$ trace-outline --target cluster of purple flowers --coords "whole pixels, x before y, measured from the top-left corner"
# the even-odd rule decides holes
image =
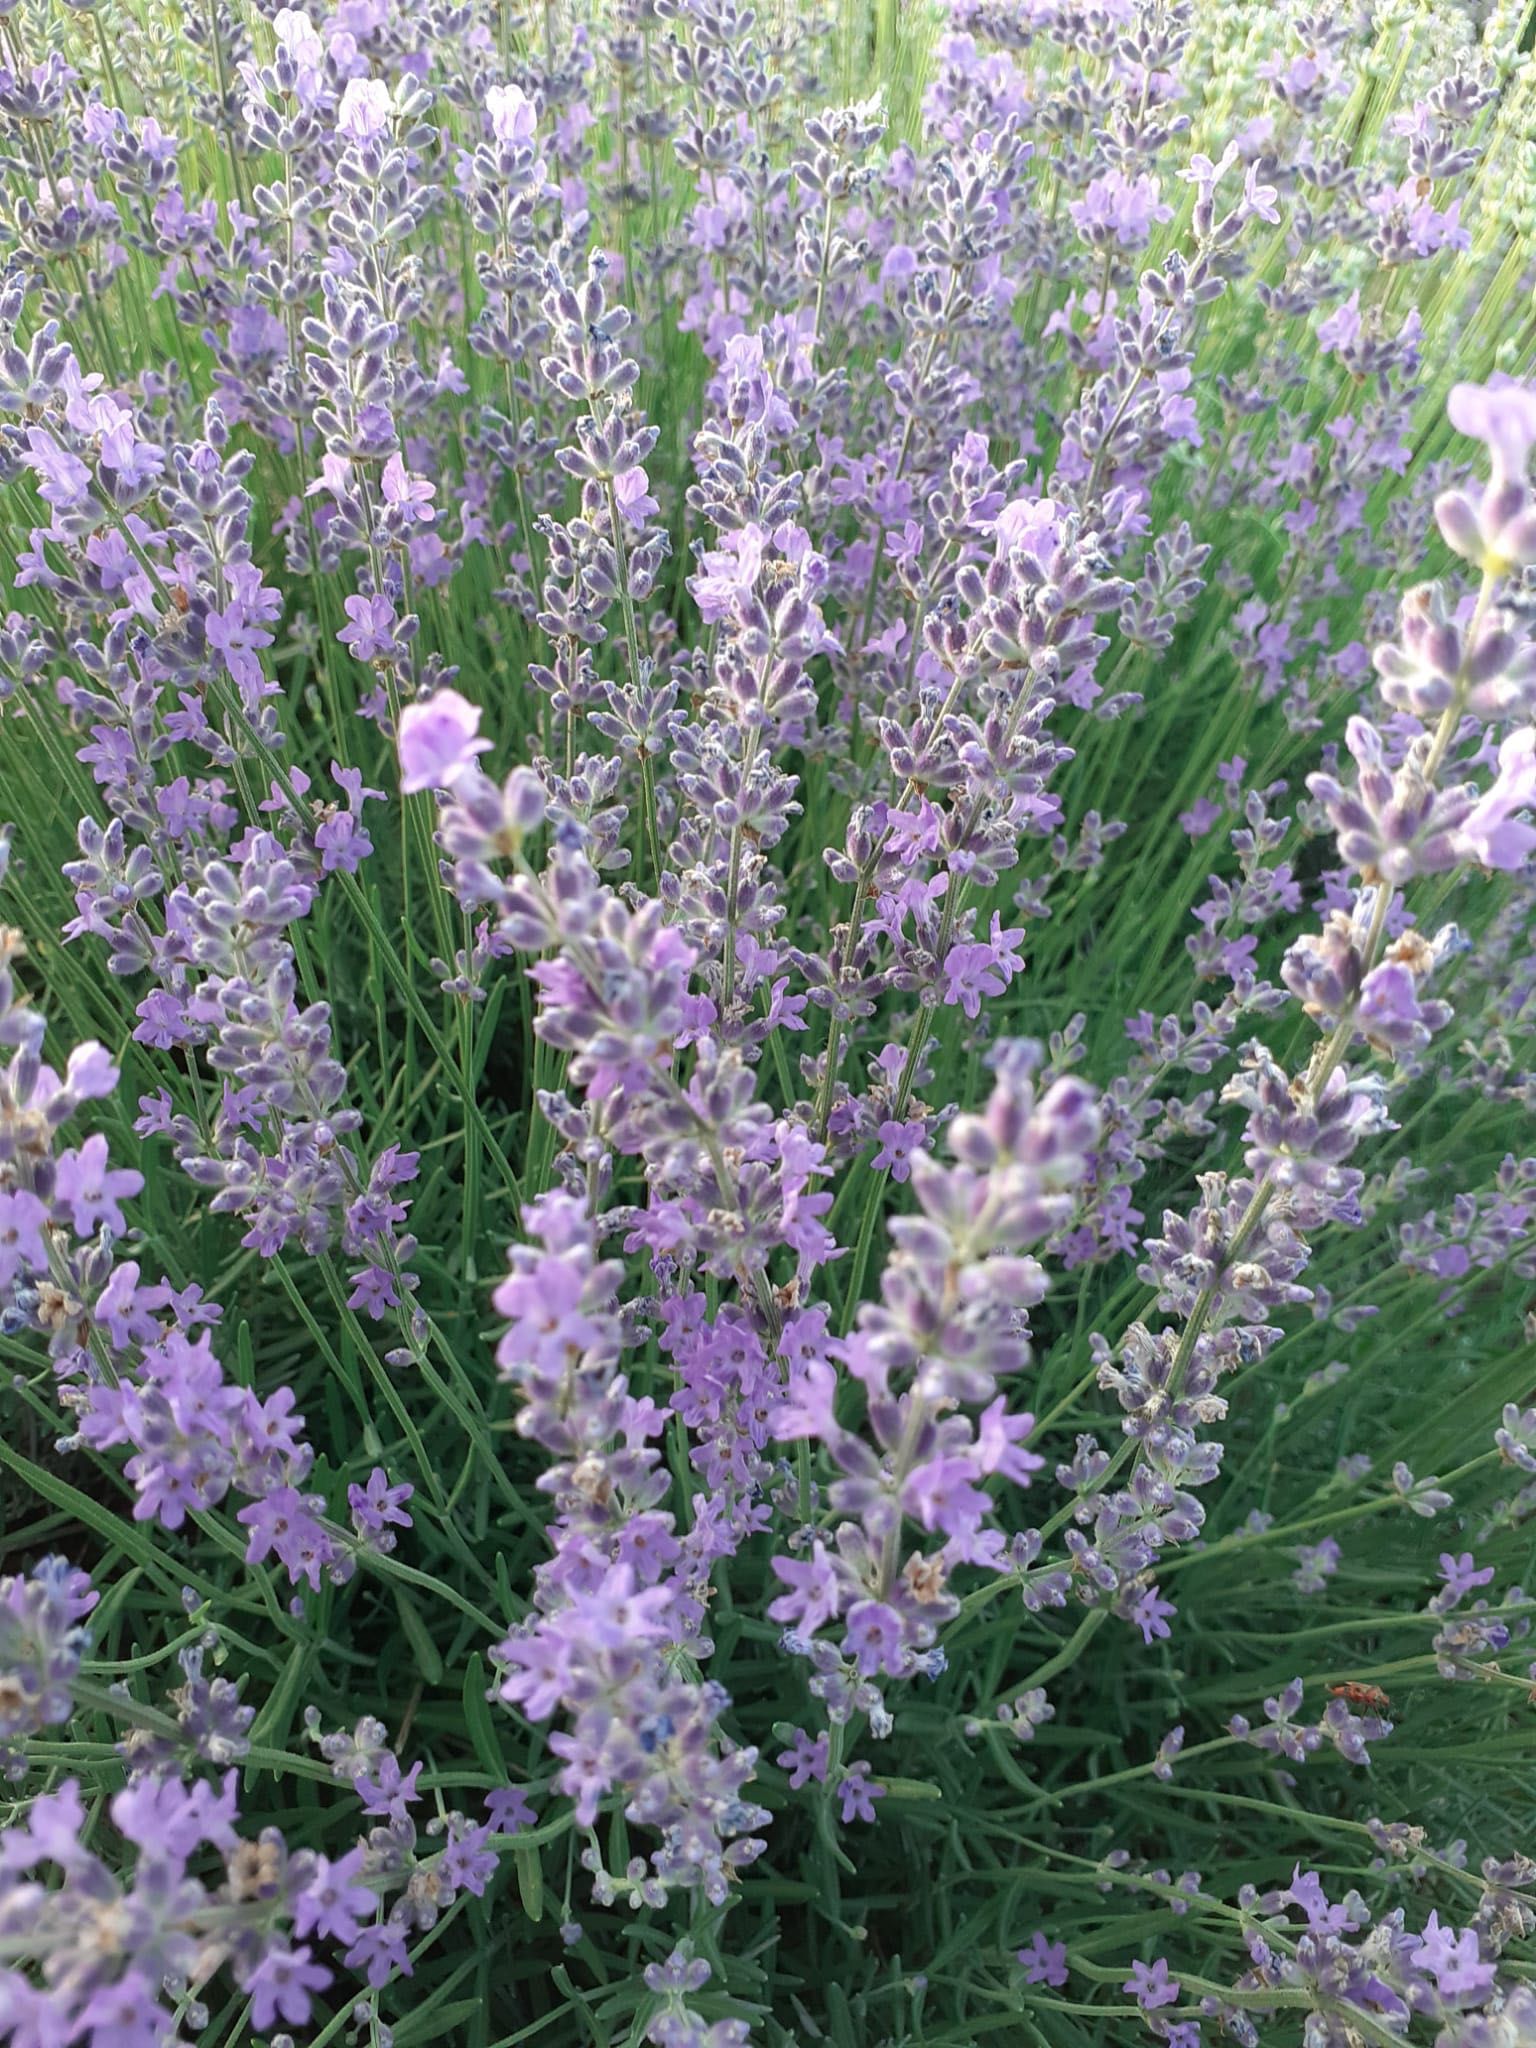
[[[591,1826],[606,1795],[621,1787],[631,1816],[662,1834],[649,1877],[643,1860],[618,1880],[595,1863],[596,1896],[605,1904],[628,1881],[646,1904],[662,1904],[672,1886],[697,1887],[719,1905],[730,1881],[764,1846],[750,1833],[769,1816],[742,1796],[756,1760],[756,1750],[722,1742],[716,1725],[728,1701],[722,1687],[690,1676],[685,1664],[708,1653],[701,1632],[711,1568],[730,1547],[724,1504],[680,1539],[673,1516],[657,1508],[670,1486],[654,1441],[666,1429],[666,1412],[632,1395],[619,1365],[624,1336],[615,1294],[623,1265],[596,1255],[596,1230],[578,1198],[553,1192],[524,1212],[533,1245],[514,1247],[510,1277],[496,1290],[496,1306],[511,1322],[496,1351],[499,1365],[523,1396],[517,1427],[556,1459],[539,1483],[557,1509],[554,1558],[540,1570],[533,1615],[496,1648],[500,1698],[537,1721],[564,1707],[572,1727],[548,1738],[561,1766],[556,1782],[573,1799],[578,1825]]]
[[[531,1936],[554,1889],[568,2036],[735,2048],[752,2038],[921,2039],[926,1965],[876,1986],[894,1855],[943,1876],[945,2039],[973,2024],[949,1899],[985,1890],[982,1996],[1049,2010],[1093,1998],[1171,2048],[1298,2023],[1309,2048],[1436,2037],[1440,2048],[1514,2048],[1532,2034],[1536,1867],[1431,1850],[1415,1822],[1312,1815],[1358,1853],[1358,1883],[1303,1865],[1301,1785],[1405,1751],[1387,1693],[1312,1665],[1343,1635],[1469,1716],[1526,1704],[1536,1674],[1514,1546],[1536,1512],[1536,1412],[1498,1318],[1536,1269],[1529,1035],[1536,1004],[1536,387],[1481,305],[1528,300],[1532,265],[1491,190],[1530,139],[1509,7],[1398,44],[1409,9],[1281,5],[1247,27],[1207,0],[953,0],[920,54],[907,11],[656,0],[535,8],[423,0],[211,8],[172,27],[82,0],[50,48],[34,0],[0,0],[0,480],[9,516],[0,708],[0,1096],[0,1473],[58,1513],[0,1584],[0,2042],[152,2048],[202,2027],[224,1971],[256,2031],[353,2023],[386,2048],[390,2005],[459,1912],[484,1947],[505,1864]],[[1359,1360],[1392,1320],[1454,1378],[1476,1439],[1360,1420]],[[1189,1791],[1221,1799],[1270,1828],[1266,1885],[1132,1855]],[[191,1632],[96,1663],[92,1633],[184,1583]],[[1263,1595],[1215,1672],[1199,1603],[1255,1561]],[[1187,1950],[1110,1960],[1121,1893],[1177,1916]],[[732,1918],[780,1904],[813,1925],[782,1986]],[[357,1699],[303,1716],[320,1760],[279,1748],[305,1682],[336,1659]],[[895,40],[891,91],[836,105],[828,51],[851,73]],[[271,1692],[214,1674],[234,1639],[219,1602],[249,1621]],[[242,1827],[237,1764],[277,1780],[283,1826]],[[492,2036],[533,2037],[549,2016],[522,1966]],[[176,1653],[183,1682],[159,1708],[110,1680]],[[1022,1946],[1008,1926],[1059,1874],[1065,1905]],[[1249,1684],[1271,1601],[1297,1638]],[[1342,1419],[1295,1504],[1318,1413]],[[1407,1559],[1375,1572],[1370,1533],[1393,1525]]]
[[[0,1077],[0,1219],[3,1223],[5,1319],[10,1330],[30,1327],[45,1336],[61,1401],[75,1418],[74,1446],[130,1449],[124,1470],[135,1488],[134,1517],[177,1531],[190,1515],[214,1509],[233,1491],[249,1502],[237,1514],[247,1533],[246,1561],[253,1564],[274,1553],[292,1582],[345,1581],[361,1548],[392,1549],[395,1527],[409,1526],[410,1485],[391,1487],[382,1469],[348,1488],[352,1530],[326,1520],[324,1496],[302,1491],[315,1461],[291,1388],[279,1387],[266,1397],[228,1380],[212,1345],[222,1312],[195,1284],[178,1289],[168,1279],[146,1282],[140,1260],[115,1256],[126,1222],[121,1203],[140,1193],[145,1178],[137,1169],[111,1167],[106,1138],[97,1132],[77,1146],[55,1150],[55,1137],[86,1103],[113,1095],[119,1071],[95,1041],[74,1047],[62,1077],[41,1060],[45,1022],[18,985],[16,943],[0,968],[0,1029],[15,1049]]]
[[[452,1810],[431,1823],[423,1845],[411,1816],[420,1764],[404,1774],[378,1723],[364,1720],[352,1736],[316,1737],[334,1778],[352,1789],[375,1825],[340,1856],[290,1848],[277,1828],[241,1834],[236,1764],[249,1754],[255,1708],[242,1703],[238,1684],[203,1673],[206,1651],[224,1655],[216,1632],[206,1631],[179,1654],[184,1683],[169,1695],[174,1714],[142,1706],[121,1685],[97,1694],[93,1702],[127,1725],[118,1749],[128,1781],[108,1802],[113,1841],[105,1844],[74,1778],[33,1796],[0,1847],[0,2024],[13,2042],[78,2039],[95,2048],[152,2048],[208,2021],[204,1992],[226,1966],[247,1998],[252,2026],[303,2025],[337,1972],[320,1954],[331,1953],[375,1988],[412,1969],[407,1941],[432,1929],[460,1893],[482,1897],[498,1860],[488,1844],[494,1832],[516,1833],[533,1815],[524,1798],[509,1788],[488,1798],[485,1823]],[[1,1580],[0,1686],[9,1737],[68,1721],[89,1644],[80,1620],[97,1602],[88,1576],[53,1557],[27,1578]]]
[[[81,1624],[99,1600],[88,1575],[71,1566],[63,1557],[43,1557],[28,1575],[0,1577],[0,1758],[8,1774],[20,1778],[25,1772],[25,1756],[18,1746],[20,1738],[68,1721],[72,1705],[71,1682],[89,1645],[89,1631]]]

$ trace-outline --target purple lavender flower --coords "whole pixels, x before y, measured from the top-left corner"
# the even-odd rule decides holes
[[[81,1624],[100,1599],[88,1576],[58,1556],[42,1558],[27,1576],[0,1577],[0,1767],[7,1776],[20,1776],[25,1766],[19,1742],[40,1729],[66,1721],[72,1709],[71,1683],[89,1646],[89,1633]]]
[[[836,1789],[842,1823],[847,1825],[856,1820],[872,1824],[876,1818],[875,1802],[886,1796],[887,1788],[871,1779],[871,1765],[866,1761],[858,1761],[847,1766],[838,1781]]]
[[[513,1835],[536,1823],[537,1815],[524,1789],[519,1787],[497,1787],[487,1794],[485,1804],[488,1824],[494,1833]]]
[[[1341,1560],[1341,1547],[1335,1538],[1325,1537],[1318,1544],[1299,1546],[1294,1553],[1298,1560],[1297,1569],[1291,1574],[1291,1582],[1301,1593],[1312,1594],[1322,1591],[1327,1582],[1336,1574]]]
[[[383,1467],[374,1467],[365,1486],[349,1485],[347,1495],[355,1530],[361,1542],[382,1553],[389,1553],[396,1545],[395,1528],[411,1528],[412,1520],[404,1505],[413,1497],[414,1487],[405,1483],[391,1486]]]
[[[1156,1640],[1167,1640],[1171,1634],[1169,1622],[1178,1611],[1175,1603],[1163,1599],[1155,1585],[1142,1591],[1132,1608],[1130,1617],[1134,1625],[1141,1631],[1144,1643],[1150,1645]]]
[[[1062,1941],[1052,1941],[1043,1930],[1036,1930],[1027,1944],[1016,1952],[1016,1959],[1022,1967],[1025,1981],[1030,1984],[1043,1984],[1053,1989],[1062,1988],[1067,1983],[1069,1975],[1066,1944]]]
[[[1439,1559],[1439,1571],[1444,1584],[1444,1598],[1450,1603],[1458,1602],[1478,1587],[1490,1584],[1496,1575],[1493,1566],[1478,1568],[1471,1552],[1463,1552],[1458,1556],[1443,1552]]]
[[[814,1738],[802,1729],[795,1728],[791,1747],[778,1755],[776,1762],[790,1774],[790,1789],[799,1789],[809,1782],[825,1783],[828,1769],[829,1737],[825,1731]]]
[[[144,1185],[143,1175],[133,1168],[109,1168],[106,1137],[94,1133],[77,1148],[60,1153],[55,1164],[54,1189],[56,1199],[67,1208],[76,1231],[81,1237],[90,1235],[100,1223],[119,1236],[126,1227],[120,1201],[138,1194]]]
[[[1133,1997],[1144,2011],[1150,2012],[1177,2001],[1181,1995],[1181,1987],[1177,1979],[1171,1977],[1166,1959],[1158,1956],[1150,1966],[1140,1961],[1132,1961],[1130,1975],[1121,1988]]]
[[[1518,870],[1536,847],[1536,827],[1519,821],[1514,813],[1536,807],[1536,732],[1528,728],[1507,738],[1499,748],[1497,778],[1489,790],[1469,810],[1459,825],[1457,844],[1463,855],[1490,869]]]
[[[482,713],[454,690],[444,688],[425,701],[407,706],[401,716],[399,746],[402,773],[401,788],[405,795],[430,788],[448,788],[472,766],[475,757],[491,748],[491,740],[477,736]]]
[[[366,143],[381,134],[387,125],[390,113],[389,87],[381,80],[355,77],[347,81],[337,109],[336,124],[339,133],[352,143]]]

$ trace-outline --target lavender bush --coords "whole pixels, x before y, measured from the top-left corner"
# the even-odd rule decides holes
[[[18,2048],[159,2048],[164,2042],[674,2048],[1120,2043],[1525,2048],[1536,2039],[1536,1649],[1523,1579],[1536,1569],[1536,486],[1536,80],[1525,0],[1273,0],[762,0],[343,0],[326,14],[247,1],[0,0],[0,482],[5,498],[0,734],[0,2041]]]

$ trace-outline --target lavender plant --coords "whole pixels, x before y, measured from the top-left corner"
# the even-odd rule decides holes
[[[1517,2048],[1536,2037],[1532,1528],[1536,1526],[1536,310],[1532,20],[1513,0],[1230,7],[1218,1],[343,0],[333,9],[0,0],[0,1355],[0,2044],[695,2048],[1119,2042]]]

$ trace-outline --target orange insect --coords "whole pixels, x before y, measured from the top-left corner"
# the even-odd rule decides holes
[[[1385,1713],[1391,1711],[1391,1702],[1387,1694],[1378,1687],[1354,1681],[1329,1686],[1331,1696],[1344,1699],[1351,1705],[1365,1707]]]

